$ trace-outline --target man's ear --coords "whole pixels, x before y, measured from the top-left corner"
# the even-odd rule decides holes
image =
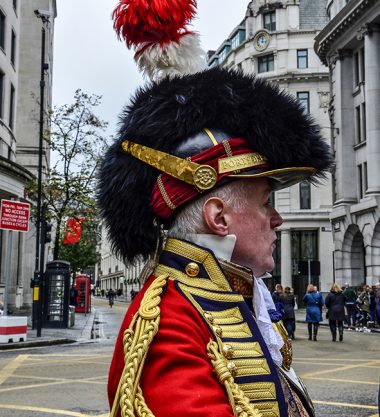
[[[203,208],[203,215],[204,221],[208,228],[210,233],[221,236],[225,236],[228,235],[229,223],[228,211],[227,206],[223,200],[217,197],[211,197],[204,203]]]

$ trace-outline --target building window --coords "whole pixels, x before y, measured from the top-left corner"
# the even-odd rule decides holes
[[[359,198],[362,199],[365,195],[366,191],[368,187],[368,180],[367,167],[367,163],[363,163],[358,165],[358,186]]]
[[[362,199],[364,194],[363,189],[363,171],[361,163],[359,166],[358,164],[358,182],[359,198]]]
[[[360,48],[359,50],[354,53],[354,76],[355,86],[358,86],[361,82],[365,81],[365,65],[364,61],[365,59],[364,52],[364,48]]]
[[[276,12],[274,11],[271,12],[263,14],[263,28],[271,32],[276,31]]]
[[[318,231],[314,230],[291,230],[291,251],[293,276],[295,279],[293,280],[295,293],[300,294],[304,294],[305,289],[309,281],[315,285],[319,285],[319,276],[320,272],[318,271],[319,261]],[[309,259],[310,261],[310,270],[309,267]],[[308,276],[310,271],[310,277]]]
[[[358,107],[355,107],[355,118],[356,136],[356,142],[358,143],[362,142],[361,131],[361,119],[360,110],[360,106],[356,106]]]
[[[365,141],[366,139],[366,107],[365,103],[362,103],[361,106],[361,119],[362,133],[361,131],[362,140]]]
[[[5,49],[5,21],[6,19],[4,14],[0,9],[0,46],[4,51]]]
[[[0,73],[0,118],[3,118],[3,110],[4,92],[4,73]]]
[[[355,117],[356,143],[360,143],[365,141],[366,139],[366,108],[365,103],[361,103],[361,104],[355,107]]]
[[[272,71],[274,70],[274,55],[273,54],[264,56],[258,58],[258,73],[262,73]]]
[[[310,183],[306,182],[302,182],[299,184],[300,196],[300,209],[310,209],[311,207],[311,187]]]
[[[236,49],[239,46],[240,42],[240,36],[239,32],[237,32],[232,39],[231,42],[232,49]]]
[[[304,109],[304,113],[307,114],[311,113],[310,112],[310,101],[309,92],[297,92],[297,98],[301,104]]]
[[[17,0],[13,0],[13,7],[17,15]]]
[[[10,96],[9,109],[9,126],[12,130],[13,129],[14,123],[14,108],[15,90],[13,84],[11,84]]]
[[[212,67],[215,67],[219,65],[219,61],[218,57],[214,57],[216,58],[213,58],[209,65],[210,69]]]
[[[14,31],[15,30],[12,30],[11,37],[11,62],[13,66],[15,66],[16,48],[16,35]]]
[[[306,49],[299,49],[301,50],[297,50],[297,68],[302,69],[308,68],[308,50]]]
[[[245,30],[241,29],[240,28],[232,38],[231,41],[231,45],[232,49],[235,49],[241,44],[245,41]]]
[[[355,53],[354,54],[354,76],[355,86],[357,86],[358,85],[360,80],[359,77],[359,53],[357,52]]]
[[[220,53],[218,57],[219,58],[219,62],[223,62],[226,59],[227,55],[227,50],[225,47]]]

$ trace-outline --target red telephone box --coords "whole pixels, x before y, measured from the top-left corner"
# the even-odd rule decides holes
[[[91,276],[84,274],[76,275],[76,286],[78,293],[77,300],[77,304],[74,312],[81,313],[87,313],[91,311]]]

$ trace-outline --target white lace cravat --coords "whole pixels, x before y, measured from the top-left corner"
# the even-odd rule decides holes
[[[284,343],[281,337],[275,330],[272,325],[272,322],[269,315],[268,310],[275,310],[275,306],[270,293],[262,278],[270,277],[271,275],[267,273],[263,277],[254,278],[253,305],[256,316],[256,321],[260,331],[266,343],[273,360],[279,367],[282,363],[282,356],[280,350],[284,344]]]

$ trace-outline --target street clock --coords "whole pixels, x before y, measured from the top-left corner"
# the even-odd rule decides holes
[[[265,31],[261,31],[257,33],[254,39],[254,46],[257,51],[263,51],[269,46],[270,40],[270,35]]]

